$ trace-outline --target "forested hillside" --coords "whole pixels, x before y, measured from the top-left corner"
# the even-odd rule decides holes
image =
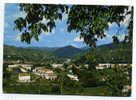
[[[49,52],[45,50],[43,51],[39,49],[25,48],[12,46],[4,45],[4,60],[13,60],[14,61],[21,60],[26,62],[27,61],[32,61],[33,62],[38,61],[36,62],[46,61],[52,59],[54,59],[54,55],[53,57]]]
[[[125,44],[119,43],[121,44],[108,44],[99,46],[95,48],[91,48],[86,51],[85,53],[81,54],[80,54],[77,56],[75,56],[76,62],[77,63],[132,63],[132,45],[130,44]]]
[[[68,46],[59,48],[48,48],[48,51],[47,48],[41,48],[25,48],[12,46],[4,45],[4,60],[18,60],[18,59],[26,61],[38,61],[40,62],[50,60],[50,59],[54,61],[55,59],[55,57],[64,59],[65,58],[72,58],[76,60],[78,62],[86,63],[87,62],[91,62],[87,60],[87,56],[90,55],[96,59],[98,63],[132,63],[132,46],[129,44],[110,44],[105,44],[107,45],[102,45],[95,48],[85,49],[76,48],[72,46]],[[11,57],[11,59],[8,58]]]

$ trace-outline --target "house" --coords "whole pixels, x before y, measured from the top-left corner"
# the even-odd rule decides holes
[[[67,68],[70,69],[73,67],[73,64],[70,65],[69,64]]]
[[[116,64],[111,64],[111,67],[109,68],[114,68]]]
[[[68,77],[72,80],[74,80],[79,81],[78,76],[70,74],[67,74]]]
[[[32,69],[30,68],[34,65],[24,64],[16,64],[12,65],[8,65],[8,70],[11,71],[16,68],[21,68],[19,69],[23,72],[27,72],[27,71]]]
[[[65,64],[70,64],[72,60],[71,59],[67,59],[65,62]]]
[[[52,70],[51,70],[44,67],[38,67],[33,70],[34,74],[41,76],[41,77],[46,79],[49,80],[53,80],[57,78],[56,72],[55,74]]]
[[[102,78],[101,81],[105,82],[107,80],[104,78]]]
[[[127,64],[118,64],[119,66],[123,66],[124,67],[129,65]]]
[[[30,74],[26,73],[19,73],[19,82],[30,82],[31,79]]]
[[[131,74],[127,71],[123,73],[126,75],[127,75]]]
[[[85,64],[84,67],[88,69],[89,65],[87,64]]]
[[[63,67],[64,64],[52,64],[50,65],[54,68],[59,68]]]
[[[106,68],[111,68],[111,64],[109,63],[105,63],[103,64],[99,64],[99,66],[102,66]]]
[[[19,67],[19,64],[16,64],[12,65],[8,65],[8,67],[12,68]]]
[[[128,76],[126,76],[126,79],[128,80],[132,79]]]
[[[100,81],[105,82],[107,79],[107,77],[103,76],[101,76],[100,79]]]
[[[20,60],[15,61],[18,63],[19,63],[23,62]]]
[[[11,56],[8,56],[8,58],[11,58]]]
[[[27,72],[27,70],[23,68],[20,67],[21,72]]]
[[[41,74],[48,73],[53,73],[53,71],[44,67],[38,67],[34,69],[33,72],[37,72]]]
[[[38,67],[34,69],[33,72],[38,75],[44,75],[46,73],[53,73],[53,71],[44,67]]]
[[[131,90],[131,86],[129,85],[125,85],[122,90],[123,93],[129,92]]]
[[[22,72],[26,72],[31,71],[31,67],[34,65],[24,64],[20,64],[20,67],[19,67]]]
[[[96,66],[96,68],[97,66],[96,70],[97,68],[100,69],[109,68],[114,68],[116,65],[120,67],[126,67],[130,64],[116,64],[105,63],[103,64],[99,64]],[[131,66],[132,65],[130,65],[130,66]],[[99,68],[98,67],[98,65],[99,67]],[[104,68],[102,68],[102,67],[103,67]]]
[[[72,73],[73,72],[70,68],[69,72]]]
[[[13,65],[8,65],[8,71],[12,71],[20,66],[17,64]]]
[[[101,70],[105,69],[105,66],[101,66],[97,65],[96,68],[97,70]]]
[[[49,74],[45,74],[45,78],[48,80],[55,80],[57,77],[56,73],[47,73]]]
[[[78,69],[82,68],[82,66],[80,65],[78,66],[74,66]]]
[[[34,65],[26,64],[20,64],[20,66],[24,68],[26,70],[31,70],[31,67]]]
[[[132,66],[132,64],[115,64],[111,64],[112,67],[111,68],[115,67],[115,65],[118,65],[116,66],[127,68]]]

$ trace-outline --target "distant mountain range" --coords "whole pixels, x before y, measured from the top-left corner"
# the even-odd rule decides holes
[[[132,48],[132,44],[126,43],[128,44],[119,43],[121,44],[109,43],[111,44],[106,44],[98,46],[98,48],[104,48],[115,49],[119,47],[126,48]]]
[[[43,51],[47,51],[54,55],[54,56],[66,58],[67,57],[71,57],[78,54],[85,52],[88,48],[87,47],[81,48],[77,48],[73,46],[69,45],[68,46],[60,47],[29,47],[36,50],[37,49]]]
[[[43,51],[46,52],[44,51],[48,52],[53,55],[59,57],[63,57],[64,58],[69,57],[73,57],[75,55],[80,54],[86,52],[89,48],[90,47],[77,48],[70,45],[63,47],[26,47],[23,49],[29,49],[38,50],[39,52],[39,50],[43,52]],[[96,48],[98,50],[100,48],[114,49],[118,48],[121,44],[117,45],[113,43],[108,44],[102,45],[101,45]],[[128,44],[124,46],[123,44],[124,48],[129,48],[133,47],[129,44]],[[16,49],[21,48],[23,47],[15,47]],[[8,46],[7,44],[6,46]]]
[[[87,50],[85,50],[71,46],[69,46],[71,45],[59,48],[52,52],[55,56],[64,57],[71,57],[78,54],[85,52]]]

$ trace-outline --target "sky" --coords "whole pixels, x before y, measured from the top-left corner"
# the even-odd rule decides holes
[[[19,4],[15,3],[10,3],[12,4],[7,3],[9,4],[5,4],[5,9],[4,26],[4,44],[9,45],[19,46],[24,47],[63,47],[69,45],[71,45],[75,47],[80,48],[87,46],[84,42],[82,38],[78,38],[80,37],[80,34],[73,31],[74,32],[70,32],[72,33],[67,32],[67,27],[66,23],[67,19],[67,15],[64,15],[64,17],[62,21],[58,21],[56,22],[56,26],[51,33],[47,33],[43,32],[39,37],[39,41],[37,43],[37,41],[33,39],[31,42],[31,44],[28,44],[20,41],[20,36],[21,34],[18,30],[14,31],[13,28],[15,24],[14,23],[15,19],[17,19],[19,17],[24,17],[27,15],[23,12],[20,12],[19,9]],[[116,23],[109,23],[109,27],[108,31],[105,31],[106,37],[101,40],[98,41],[97,44],[98,45],[108,44],[112,42],[112,36],[116,34],[119,28]],[[120,29],[120,37],[119,35],[120,40],[124,40],[123,39],[125,35],[124,33],[127,33],[126,25],[127,27],[128,23],[130,16],[126,16],[125,20],[122,23],[121,21],[122,27]]]

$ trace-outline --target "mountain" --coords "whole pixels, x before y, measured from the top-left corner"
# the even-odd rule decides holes
[[[19,57],[23,58],[25,55],[25,58],[30,59],[32,58],[32,56],[36,58],[36,57],[41,58],[39,57],[43,58],[43,56],[52,56],[50,55],[58,57],[67,58],[67,57],[70,58],[74,57],[74,56],[85,52],[89,50],[91,48],[87,46],[82,48],[77,48],[70,45],[63,47],[19,47],[4,45],[4,55],[17,55]],[[96,47],[95,50],[97,52],[101,52],[102,48],[108,50],[114,50],[120,48],[120,47],[125,49],[126,48],[132,49],[132,45],[130,44],[121,44],[123,43],[116,45],[118,44],[111,43],[110,44],[106,44],[102,45]]]
[[[52,54],[54,54],[56,56],[65,58],[66,57],[70,57],[70,58],[74,56],[75,55],[85,52],[86,51],[79,48],[74,47],[70,45],[69,46],[61,47],[52,52]]]
[[[83,47],[81,49],[83,50],[87,50],[91,48],[88,46]]]
[[[125,44],[121,43],[117,44],[113,43],[108,43],[110,44],[106,44],[102,45],[96,47],[99,48],[103,48],[112,49],[116,49],[120,47],[125,48],[132,48],[132,44],[128,43]]]
[[[75,62],[80,64],[81,63],[89,63],[92,61],[89,59],[94,59],[99,63],[116,63],[114,64],[119,63],[132,63],[132,44],[127,43],[127,44],[122,43],[118,44],[116,44],[110,43],[112,44],[107,44],[99,46],[98,46],[95,48],[91,48],[87,50],[86,51],[86,52],[82,54],[77,57]],[[86,58],[89,57],[88,54],[89,56],[90,54],[90,58]]]
[[[76,55],[84,52],[89,49],[89,47],[77,48],[73,46],[70,45],[63,47],[29,47],[36,50],[47,51],[51,53],[53,55],[59,57],[64,57],[62,58],[70,57],[70,58],[74,56],[72,55]]]
[[[58,49],[60,47],[28,47],[36,50],[47,51],[51,53]]]
[[[4,45],[4,59],[7,60],[16,60],[20,59],[18,60],[31,61],[37,61],[35,62],[40,61],[45,58],[47,58],[45,59],[53,58],[53,54],[52,56],[51,53],[45,50],[43,51],[39,49],[35,49],[24,47],[26,48],[20,47],[10,46],[8,45]]]
[[[67,57],[70,58],[74,56],[75,55],[85,52],[86,50],[74,47],[70,45],[63,47],[18,47],[6,45],[4,45],[4,55],[5,57],[10,56],[15,56],[16,60],[18,57],[18,59],[22,59],[25,58],[27,60],[39,58],[41,57],[42,58],[45,56],[52,56],[50,55],[58,57],[67,58]]]

